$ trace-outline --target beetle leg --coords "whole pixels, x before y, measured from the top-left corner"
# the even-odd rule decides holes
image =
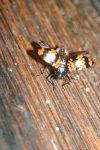
[[[65,87],[65,85],[70,83],[71,79],[66,75],[66,76],[63,76],[63,78],[65,82],[65,83],[62,84],[62,87],[65,91],[64,85]],[[67,76],[68,81],[66,79]],[[67,81],[67,82],[66,83],[66,81]]]
[[[52,84],[53,88],[54,91],[55,87],[54,84],[52,80],[53,74],[49,74],[51,75],[47,76],[47,80]]]

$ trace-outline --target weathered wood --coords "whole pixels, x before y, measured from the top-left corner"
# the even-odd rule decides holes
[[[100,10],[94,0],[83,0],[85,1],[77,0],[70,1],[64,0],[49,0],[51,1],[43,0],[22,0],[17,0],[13,1],[7,0],[1,0],[0,4],[0,67],[0,118],[1,125],[0,126],[0,149],[3,150],[23,150],[31,150],[29,149],[38,150],[62,150],[60,149],[69,150],[76,150],[80,149],[89,150],[100,150],[99,131],[100,122],[99,124],[100,94],[100,43],[100,19],[99,14]],[[45,70],[43,75],[36,76],[41,73],[40,69],[43,65],[35,54],[34,52],[34,48],[31,43],[39,41],[40,40],[44,41],[53,47],[59,46],[63,44],[67,47],[69,52],[73,52],[85,50],[90,52],[91,57],[95,63],[91,68],[79,71],[74,76],[75,80],[71,78],[71,83],[65,86],[65,90],[61,88],[62,80],[53,80],[55,86],[55,90],[52,89],[52,85],[48,82],[46,78],[50,71]],[[70,77],[74,75],[69,74]]]

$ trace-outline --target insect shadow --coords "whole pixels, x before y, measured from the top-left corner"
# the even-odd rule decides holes
[[[33,41],[31,44],[34,49],[34,50],[30,50],[32,49],[27,50],[27,54],[33,59],[42,64],[43,64],[43,60],[36,54],[35,50],[36,50],[40,49],[41,47],[38,43]]]

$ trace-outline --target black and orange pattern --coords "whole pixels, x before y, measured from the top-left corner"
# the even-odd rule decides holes
[[[78,55],[73,57],[69,59],[68,60],[67,64],[68,68],[68,71],[75,72],[73,71],[85,69],[93,65],[94,63],[91,59],[85,56],[81,55]]]
[[[68,77],[67,74],[69,72],[75,72],[76,70],[80,70],[85,69],[93,65],[94,63],[91,59],[86,56],[82,55],[85,53],[87,54],[86,50],[84,53],[84,51],[80,52],[74,52],[72,56],[68,55],[69,54],[67,50],[66,50],[64,46],[57,49],[54,49],[50,48],[46,43],[46,48],[44,42],[43,43],[41,42],[43,46],[43,48],[37,50],[37,54],[45,61],[43,62],[49,63],[47,64],[51,65],[52,69],[54,70],[53,75],[56,78],[60,79],[64,77],[64,76]],[[66,54],[67,51],[67,56]]]
[[[37,54],[47,63],[52,66],[52,67],[57,68],[60,66],[61,62],[61,58],[58,53],[57,53],[55,49],[53,49],[41,48],[40,50],[39,48]]]

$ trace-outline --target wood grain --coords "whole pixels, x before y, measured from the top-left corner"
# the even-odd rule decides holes
[[[99,2],[97,3],[93,0],[75,0],[71,1],[67,0],[49,0],[51,1],[43,0],[22,0],[1,0],[0,3],[0,130],[0,149],[3,150],[65,150],[100,150],[100,144],[99,138],[100,130],[99,131],[100,124],[99,119],[100,101],[100,49],[100,11]],[[55,90],[53,90],[51,85],[46,78],[49,74],[49,70],[45,70],[43,75],[36,76],[41,73],[40,68],[45,66],[40,61],[34,52],[33,42],[37,42],[40,40],[44,41],[53,47],[59,46],[63,44],[67,47],[69,52],[73,52],[85,50],[89,52],[95,64],[91,67],[82,71],[78,71],[76,75],[70,74],[71,79],[71,83],[65,86],[65,90],[62,89],[62,80],[53,80],[55,86]],[[72,79],[73,75],[75,79]]]

